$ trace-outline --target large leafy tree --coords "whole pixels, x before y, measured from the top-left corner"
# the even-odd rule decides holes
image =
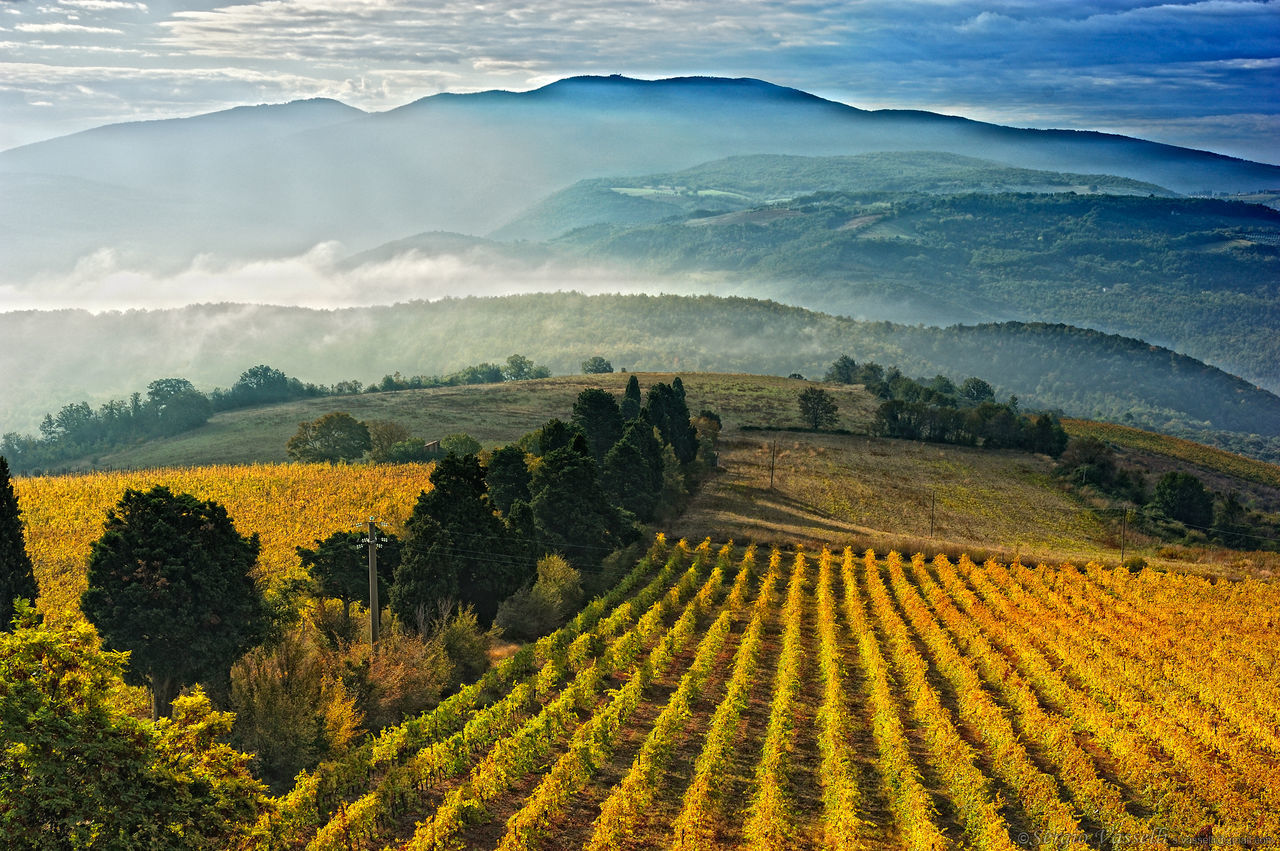
[[[602,462],[606,453],[622,437],[623,421],[618,404],[613,395],[599,388],[589,388],[580,392],[573,406],[571,420],[585,434],[590,452],[598,464]]]
[[[372,447],[370,433],[366,425],[345,412],[332,412],[312,421],[301,422],[294,436],[287,442],[286,449],[290,459],[306,462],[329,462],[350,461],[358,459]]]
[[[216,849],[229,847],[246,835],[266,803],[266,789],[248,773],[249,757],[219,742],[230,732],[231,714],[215,712],[201,692],[176,700],[172,718],[153,725],[130,716],[116,699],[126,661],[124,654],[99,650],[93,632],[85,623],[55,630],[41,623],[38,614],[24,604],[18,611],[17,626],[11,634],[0,634],[0,789],[0,831],[7,849],[92,848]]]
[[[181,378],[167,378],[154,380],[148,386],[146,408],[153,418],[153,427],[159,434],[170,435],[193,429],[207,422],[213,411],[210,400],[196,389],[189,380]]]
[[[838,406],[829,394],[821,388],[815,387],[808,387],[799,395],[798,404],[802,420],[810,427],[816,430],[834,425],[837,421]]]
[[[34,602],[37,595],[32,563],[26,551],[20,509],[12,484],[7,459],[0,455],[0,631],[7,630],[13,618],[15,598],[23,598]]]
[[[240,536],[223,506],[158,486],[146,492],[127,489],[116,507],[108,512],[104,533],[93,545],[88,563],[88,586],[80,601],[86,617],[97,627],[107,649],[132,651],[126,680],[152,689],[153,716],[167,715],[180,687],[207,679],[225,678],[233,661],[268,635],[270,612],[253,575],[260,547],[257,535]]]

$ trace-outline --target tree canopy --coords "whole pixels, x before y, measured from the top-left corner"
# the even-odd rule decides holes
[[[148,491],[126,490],[116,507],[108,512],[103,536],[93,544],[88,563],[88,587],[80,600],[85,616],[96,626],[107,649],[132,651],[126,681],[152,688],[154,716],[165,714],[181,686],[225,675],[235,659],[267,635],[270,613],[253,576],[260,547],[257,536],[240,536],[223,506],[158,486]]]
[[[571,421],[585,433],[590,451],[597,464],[601,463],[605,455],[621,437],[623,428],[623,420],[616,400],[613,395],[599,388],[589,388],[580,392],[573,405]]]
[[[15,631],[0,635],[0,761],[0,833],[10,849],[89,848],[221,849],[246,833],[266,804],[266,789],[248,773],[249,757],[219,742],[231,731],[231,714],[214,712],[202,692],[175,701],[172,718],[153,725],[130,716],[114,699],[126,661],[123,653],[99,650],[92,630],[84,623],[56,630],[43,624],[33,608],[19,608]]]
[[[1157,483],[1152,496],[1152,503],[1169,517],[1185,524],[1205,529],[1213,522],[1213,495],[1205,489],[1200,479],[1189,473],[1178,471],[1172,471],[1163,475]]]
[[[358,459],[371,449],[372,445],[369,428],[346,412],[331,412],[313,421],[305,421],[299,424],[298,431],[288,441],[286,447],[289,456],[292,460],[307,462],[326,462],[353,461]]]
[[[808,387],[799,394],[798,403],[802,419],[814,430],[832,426],[838,421],[837,417],[838,407],[831,395],[821,388],[815,387]]]
[[[342,601],[345,615],[349,617],[350,605],[357,601],[369,605],[369,576],[367,547],[362,542],[366,536],[366,530],[337,531],[322,540],[316,540],[314,549],[302,547],[296,548],[302,566],[308,570],[321,595]],[[394,534],[378,533],[387,539],[378,549],[377,562],[380,601],[386,600],[387,589],[401,558],[401,542]]]

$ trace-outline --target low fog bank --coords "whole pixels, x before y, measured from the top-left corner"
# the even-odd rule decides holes
[[[451,253],[431,254],[412,249],[387,258],[353,264],[340,243],[326,241],[297,256],[249,261],[233,261],[207,254],[198,257],[180,271],[163,271],[150,264],[134,262],[125,251],[104,247],[80,259],[70,274],[40,277],[25,283],[0,283],[0,311],[81,309],[93,312],[168,309],[209,302],[259,303],[325,309],[379,305],[462,296],[495,296],[569,289],[587,293],[673,291],[680,288],[671,281],[642,280],[605,266],[580,264],[545,258],[530,264],[480,245]]]

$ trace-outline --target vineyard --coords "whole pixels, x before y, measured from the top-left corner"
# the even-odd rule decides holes
[[[396,526],[407,517],[419,492],[431,488],[428,478],[431,468],[420,465],[337,466],[325,464],[255,464],[19,478],[13,480],[26,526],[26,541],[41,591],[41,610],[55,621],[79,613],[79,599],[86,582],[85,566],[92,542],[101,536],[107,511],[115,506],[126,488],[145,490],[161,484],[178,493],[190,493],[202,500],[214,500],[226,507],[241,535],[257,533],[263,542],[259,565],[266,577],[284,576],[299,569],[295,550],[365,519],[366,512]]]
[[[1231,583],[1170,574],[972,562],[837,552],[772,553],[667,543],[660,535],[646,557],[609,593],[592,601],[570,624],[519,652],[427,713],[302,776],[257,827],[256,847],[338,849],[544,848],[984,849],[1174,847],[1210,837],[1220,845],[1280,837],[1280,679],[1274,633],[1280,587],[1255,580]]]

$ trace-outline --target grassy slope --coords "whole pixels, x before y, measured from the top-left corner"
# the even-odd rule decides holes
[[[828,385],[841,409],[839,426],[854,435],[744,430],[742,426],[792,428],[801,426],[795,399],[807,382],[777,377],[691,373],[682,375],[692,412],[709,407],[722,415],[721,473],[711,478],[671,530],[686,537],[791,542],[853,542],[860,546],[1018,554],[1055,560],[1117,559],[1120,532],[1056,488],[1049,459],[1018,452],[997,452],[865,437],[876,402],[859,388]],[[620,396],[629,374],[563,377],[513,384],[444,388],[314,400],[218,415],[203,430],[101,459],[114,466],[280,461],[284,445],[299,421],[343,409],[362,419],[379,418],[401,422],[417,435],[435,438],[461,429],[489,446],[509,442],[552,416],[566,417],[579,390],[600,386]],[[1072,433],[1092,431],[1215,474],[1221,483],[1280,482],[1280,467],[1139,430],[1071,420]],[[1158,544],[1129,537],[1128,546],[1153,558]],[[638,373],[642,388],[674,378],[672,374]],[[767,487],[770,447],[778,440],[774,488]],[[928,538],[932,511],[935,537]]]

